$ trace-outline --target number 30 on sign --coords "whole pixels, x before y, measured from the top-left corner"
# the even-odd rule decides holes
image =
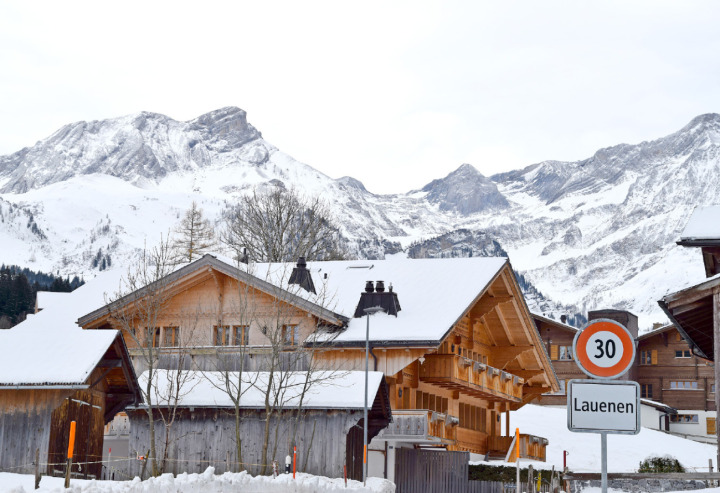
[[[611,379],[619,377],[629,369],[635,358],[635,341],[629,331],[622,325],[612,320],[606,319],[599,319],[593,321],[584,329],[576,335],[573,344],[573,350],[576,362],[582,371],[594,378]]]

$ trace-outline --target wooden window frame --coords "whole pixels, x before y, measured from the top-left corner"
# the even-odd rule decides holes
[[[641,384],[641,398],[652,399],[653,397],[652,384]]]
[[[180,347],[180,328],[177,326],[170,326],[168,327],[163,327],[162,340],[163,347]],[[167,338],[170,337],[170,340]]]
[[[699,386],[697,380],[674,380],[670,382],[670,390],[699,390]]]
[[[676,350],[675,353],[675,358],[680,359],[688,359],[692,357],[692,352],[688,349],[684,349],[686,350]],[[680,355],[677,354],[680,353]]]
[[[214,325],[213,328],[213,332],[212,345],[220,347],[222,346],[226,347],[230,345],[230,325]]]
[[[162,342],[161,335],[161,327],[153,327],[155,328],[150,328],[148,329],[149,333],[151,330],[151,338],[152,336],[151,344],[153,348],[157,348],[162,347],[161,345],[163,341]]]
[[[231,331],[232,329],[232,344],[235,346],[249,346],[249,341],[250,325],[233,325]]]
[[[288,346],[297,346],[299,342],[300,336],[300,328],[299,324],[286,324],[282,326],[282,337],[283,345]]]

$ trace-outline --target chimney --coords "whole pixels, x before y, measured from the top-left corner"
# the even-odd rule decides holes
[[[293,271],[288,282],[290,284],[296,284],[307,291],[316,294],[316,292],[310,271],[307,269],[307,265],[304,257],[299,257],[296,266]]]
[[[380,280],[374,283],[371,281],[366,281],[365,289],[362,293],[353,318],[359,318],[365,315],[365,309],[375,307],[380,307],[386,313],[397,317],[397,313],[401,310],[399,303],[397,294],[392,289],[392,283],[389,291],[385,291],[384,281]]]
[[[560,316],[561,323],[566,324],[567,322],[567,315],[564,314]]]

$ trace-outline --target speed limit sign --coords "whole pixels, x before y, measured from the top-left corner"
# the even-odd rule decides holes
[[[619,377],[627,371],[633,363],[635,358],[635,342],[633,337],[625,327],[617,322],[607,319],[598,319],[592,321],[585,329],[576,334],[573,343],[573,351],[576,362],[582,371],[592,377],[604,379],[611,379]]]

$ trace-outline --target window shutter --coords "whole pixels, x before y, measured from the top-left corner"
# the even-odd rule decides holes
[[[715,435],[716,433],[716,418],[714,418],[708,417],[707,419],[706,417],[707,434],[710,435]]]
[[[651,364],[653,365],[657,365],[657,350],[652,350],[651,355]]]
[[[559,352],[558,345],[551,345],[550,348],[550,356],[551,360],[558,360],[559,354]]]

